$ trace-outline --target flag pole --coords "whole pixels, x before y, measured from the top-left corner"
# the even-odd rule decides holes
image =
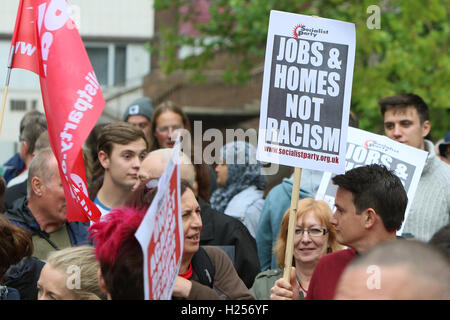
[[[290,278],[292,264],[293,254],[293,246],[295,229],[296,225],[297,207],[299,196],[302,168],[297,168],[297,166],[294,170],[293,186],[291,196],[291,203],[289,217],[288,231],[286,245],[285,258],[283,278],[289,282]]]
[[[14,30],[12,37],[11,44],[11,50],[9,56],[7,67],[7,73],[3,95],[0,113],[0,132],[1,132],[4,115],[5,108],[9,85],[12,66],[13,60],[15,53],[15,47],[17,35],[18,33],[22,15],[23,4],[24,0],[20,0],[18,8]]]
[[[4,115],[5,108],[8,91],[9,86],[12,63],[15,51],[15,45],[13,44],[11,48],[11,49],[8,61],[7,69],[7,73],[3,95],[0,113],[0,132],[1,132]]]

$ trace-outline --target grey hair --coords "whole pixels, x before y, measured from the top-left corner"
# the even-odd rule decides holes
[[[29,199],[32,191],[32,180],[34,177],[38,177],[46,183],[50,181],[53,177],[55,173],[50,167],[49,164],[50,160],[54,157],[53,151],[49,148],[45,148],[38,152],[33,158],[30,164],[28,173],[27,190],[27,195]]]

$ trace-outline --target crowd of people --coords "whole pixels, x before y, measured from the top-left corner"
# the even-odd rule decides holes
[[[231,141],[221,148],[213,165],[195,162],[193,152],[180,154],[181,216],[184,242],[180,268],[173,287],[172,299],[205,300],[213,299],[266,300],[393,299],[450,299],[450,131],[436,147],[427,138],[431,130],[428,106],[418,95],[401,94],[379,100],[386,135],[393,140],[429,152],[414,198],[409,200],[401,180],[384,166],[375,164],[358,167],[331,178],[337,189],[334,213],[326,201],[315,199],[322,175],[321,171],[303,170],[297,207],[293,243],[287,240],[293,177],[278,175],[278,184],[268,184],[260,162],[256,160],[256,147],[247,141]],[[143,252],[135,234],[158,190],[158,183],[172,155],[174,144],[184,131],[190,131],[190,120],[180,107],[169,101],[154,107],[150,98],[145,97],[136,100],[128,106],[121,121],[96,124],[83,147],[89,196],[102,215],[98,222],[68,222],[65,197],[56,158],[50,146],[45,115],[37,111],[27,112],[20,124],[20,151],[4,164],[8,169],[0,179],[0,300],[62,300],[144,299]],[[287,246],[292,247],[292,266],[285,262]],[[411,205],[407,219],[404,214],[409,201]],[[350,125],[357,126],[357,121],[350,119]],[[404,223],[403,235],[397,233]],[[284,277],[286,266],[291,273]]]

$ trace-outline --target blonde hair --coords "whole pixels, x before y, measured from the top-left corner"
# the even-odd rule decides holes
[[[336,239],[336,231],[330,221],[332,216],[332,212],[329,206],[325,201],[319,200],[315,200],[312,198],[306,198],[298,201],[296,216],[296,221],[301,217],[312,211],[322,224],[328,231],[328,244],[329,252],[333,252],[345,248],[339,244]],[[282,270],[284,268],[285,254],[289,221],[290,208],[285,213],[282,220],[280,231],[276,244],[274,248],[274,252],[277,264]]]
[[[94,247],[87,245],[83,245],[85,246],[71,247],[56,251],[51,252],[48,257],[47,262],[50,265],[65,274],[69,271],[72,266],[80,267],[80,288],[70,289],[78,301],[79,300],[106,300],[106,295],[101,290],[98,284],[97,273],[99,267],[99,263],[96,259],[95,254]]]

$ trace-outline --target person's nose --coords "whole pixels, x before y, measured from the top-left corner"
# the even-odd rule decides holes
[[[301,241],[304,243],[309,243],[311,240],[311,236],[309,234],[309,232],[305,231],[307,230],[304,230],[302,235],[301,236]]]
[[[337,220],[335,216],[335,214],[333,214],[330,220],[330,223],[334,226],[338,225],[337,224]]]
[[[195,215],[192,225],[192,227],[197,228],[202,228],[202,223],[201,216],[199,215]]]
[[[402,135],[402,131],[400,126],[396,124],[394,126],[393,132],[393,136],[396,138],[400,138]]]
[[[137,168],[139,170],[142,160],[141,159],[139,156],[135,156],[133,159],[133,164],[132,162],[133,168]]]

